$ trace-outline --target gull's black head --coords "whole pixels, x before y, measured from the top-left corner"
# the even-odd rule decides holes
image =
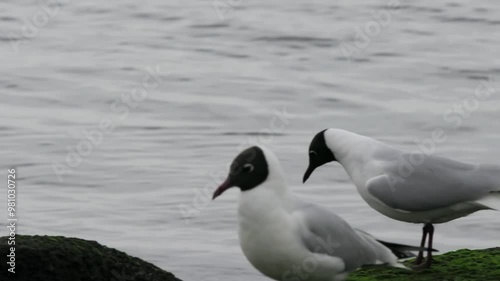
[[[305,173],[303,179],[304,184],[315,169],[325,164],[336,160],[335,156],[332,152],[328,147],[326,143],[325,135],[326,129],[316,134],[316,135],[311,142],[308,152],[309,156],[309,166]]]
[[[254,146],[243,151],[234,159],[231,165],[229,174],[226,180],[218,188],[213,195],[213,199],[221,195],[223,192],[232,187],[239,187],[242,191],[251,190],[264,182],[267,178],[269,174],[268,164],[262,149],[256,146]]]

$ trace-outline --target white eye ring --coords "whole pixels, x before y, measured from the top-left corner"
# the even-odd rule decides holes
[[[243,166],[243,170],[246,172],[252,172],[254,170],[254,166],[251,164],[246,164]]]
[[[317,155],[317,152],[313,151],[310,151],[309,154],[312,155]]]

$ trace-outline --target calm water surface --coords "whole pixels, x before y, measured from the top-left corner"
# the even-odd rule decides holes
[[[356,226],[386,240],[414,244],[419,243],[421,226],[397,222],[378,214],[364,203],[339,164],[330,164],[318,170],[307,185],[300,184],[307,163],[307,147],[312,136],[324,127],[340,127],[377,138],[403,149],[417,150],[416,142],[428,139],[436,128],[443,129],[448,139],[435,147],[437,152],[465,161],[500,163],[500,55],[500,3],[496,1],[421,1],[417,3],[401,1],[398,9],[388,9],[388,2],[356,1],[218,1],[215,9],[212,1],[131,1],[65,1],[36,32],[27,33],[33,38],[14,47],[15,39],[23,39],[22,29],[42,8],[44,1],[11,1],[0,3],[0,94],[0,136],[1,167],[17,166],[20,178],[18,203],[21,233],[74,236],[95,240],[145,259],[187,280],[268,280],[251,267],[242,254],[238,244],[236,213],[238,191],[232,190],[213,203],[206,196],[222,179],[227,171],[227,165],[242,148],[256,143],[268,145],[281,159],[291,189],[308,200],[328,207]],[[443,251],[500,246],[500,215],[485,211],[437,227],[436,247]],[[66,158],[85,138],[84,133],[98,131],[102,119],[115,125],[80,163],[58,179],[53,167],[55,163],[66,164]],[[143,81],[151,83],[144,101],[128,105],[121,99],[142,88]],[[475,89],[490,79],[490,96],[479,101],[474,96]],[[391,16],[378,31],[371,22],[383,10]],[[376,32],[361,41],[358,31],[368,26]],[[346,57],[344,46],[362,46],[356,53]],[[149,68],[159,70],[158,82],[147,78]],[[195,210],[189,219],[184,218],[182,210]],[[0,210],[6,209],[5,200],[0,200]],[[275,112],[287,112],[285,117]]]

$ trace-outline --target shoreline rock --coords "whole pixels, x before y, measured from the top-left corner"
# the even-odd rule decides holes
[[[104,246],[94,241],[56,236],[38,236],[16,235],[15,254],[16,260],[15,275],[7,271],[10,266],[6,263],[12,246],[7,245],[8,237],[0,237],[0,255],[3,260],[0,264],[0,280],[34,281],[38,280],[45,281],[181,281],[172,274],[150,263],[128,255],[123,252]]]
[[[0,265],[0,280],[35,281],[158,281],[181,281],[172,274],[150,263],[131,256],[125,253],[102,245],[94,241],[58,236],[40,236],[16,235],[16,274],[8,273],[7,256],[10,252],[10,247],[7,242],[9,237],[0,237],[0,256],[4,257]],[[377,267],[364,268],[350,274],[347,281],[398,281],[402,280],[413,281],[500,281],[500,276],[500,247],[481,250],[472,250],[464,249],[435,256],[433,268],[420,272],[395,268]],[[408,267],[413,260],[405,262]]]
[[[395,268],[379,267],[373,267],[359,270],[351,274],[347,280],[352,281],[398,281],[402,280],[409,281],[500,281],[500,247],[494,248],[478,250],[473,250],[463,249],[435,256],[433,262],[432,268],[419,272]],[[410,266],[414,259],[405,262],[405,265]]]

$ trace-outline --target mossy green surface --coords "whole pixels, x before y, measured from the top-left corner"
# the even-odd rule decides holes
[[[432,268],[419,272],[395,268],[377,267],[362,269],[352,273],[347,280],[350,281],[414,281],[500,281],[500,248],[494,248],[482,250],[469,250],[465,249],[434,256]],[[414,260],[409,260],[405,264],[409,267]]]
[[[0,280],[35,281],[153,281],[181,281],[173,275],[149,263],[116,250],[101,245],[96,242],[73,238],[49,236],[33,236],[17,235],[15,248],[16,262],[15,275],[8,272],[7,256],[10,251],[10,247],[7,243],[7,237],[0,237]]]

